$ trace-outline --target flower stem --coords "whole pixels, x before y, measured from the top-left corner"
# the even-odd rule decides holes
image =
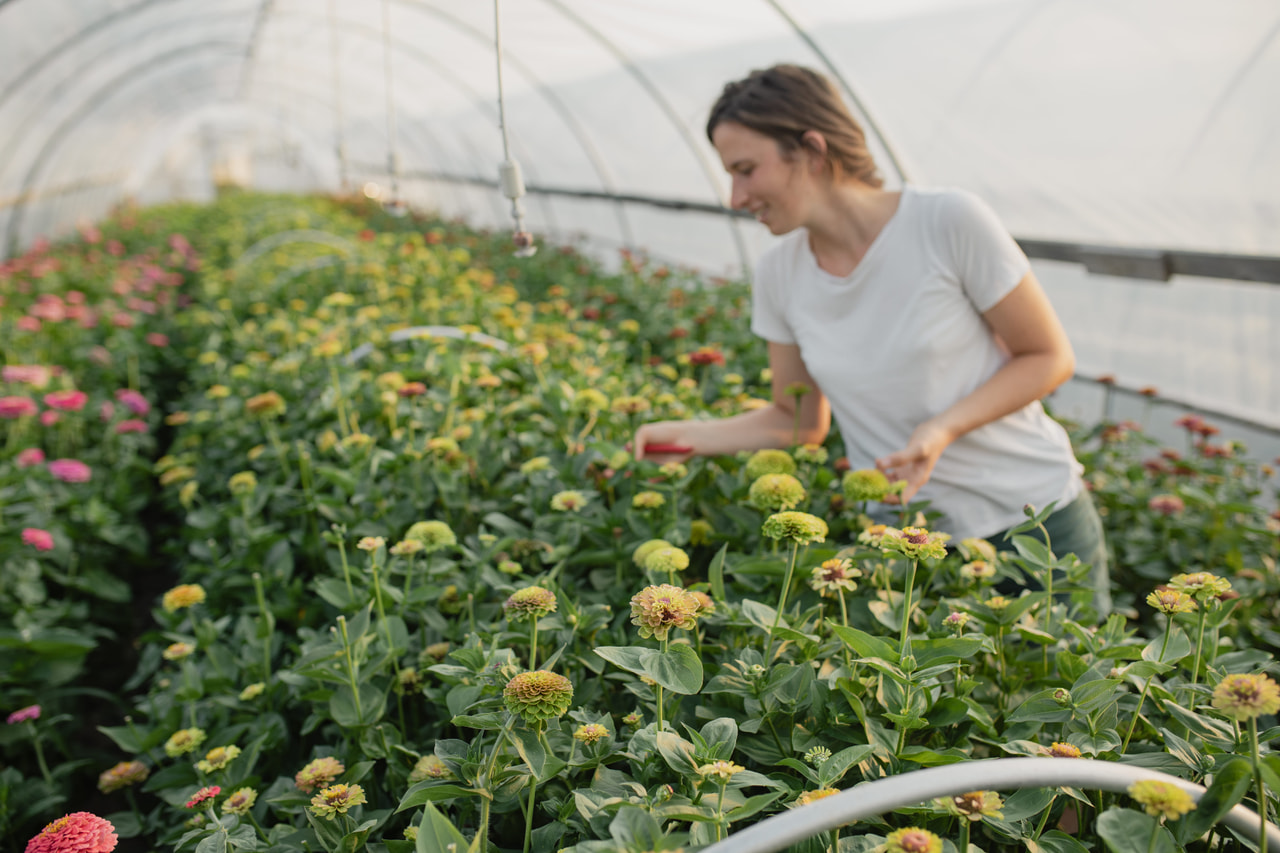
[[[1268,821],[1267,817],[1268,809],[1267,793],[1262,776],[1262,767],[1259,756],[1259,743],[1256,717],[1250,717],[1249,726],[1251,757],[1254,776],[1254,782],[1257,796],[1259,819],[1259,853],[1267,853],[1268,845]]]
[[[902,621],[899,646],[901,656],[905,653],[907,636],[909,628],[912,605],[912,596],[917,566],[917,560],[909,560],[910,566],[904,591],[904,599]]]
[[[791,555],[780,594],[778,606],[773,623],[768,632],[764,661],[767,667],[771,661],[772,637],[774,632],[780,623],[791,583],[799,547],[799,543],[794,540]]]
[[[264,682],[269,681],[271,674],[271,646],[273,618],[266,604],[261,574],[255,571],[252,576],[255,588],[255,593],[260,614],[261,626],[259,630],[263,643],[263,652]]]
[[[524,836],[523,853],[529,853],[531,846],[531,835],[535,804],[534,798],[537,786],[537,782],[536,778],[531,777],[526,814],[526,823]]]
[[[1154,853],[1156,846],[1159,833],[1160,825],[1159,819],[1156,819],[1151,833],[1147,849],[1147,853]]]
[[[352,654],[345,616],[339,615],[337,618],[342,638],[347,668],[349,683],[352,690],[357,719],[363,720],[357,676],[357,666],[354,661]]]
[[[535,670],[536,666],[538,651],[538,617],[535,615],[531,622],[530,661],[529,670]]]
[[[1199,612],[1196,649],[1193,666],[1191,674],[1191,686],[1196,685],[1198,680],[1198,672],[1201,660],[1202,644],[1204,633],[1206,617],[1207,613],[1204,607],[1204,602],[1201,602]]]
[[[44,755],[39,733],[35,726],[34,722],[28,721],[32,735],[32,741],[40,771],[46,785],[52,787],[53,781]]]
[[[961,843],[959,846],[959,853],[968,853],[970,837],[970,821],[965,817],[961,817]]]
[[[337,543],[339,549],[341,564],[349,598],[354,602],[354,592],[351,580],[349,563],[345,551],[345,544],[340,537]]]
[[[663,707],[664,692],[662,684],[656,684],[656,714],[657,718],[658,732],[664,731],[664,712]],[[661,645],[662,651],[664,658],[667,651],[668,645],[668,640],[664,638]]]

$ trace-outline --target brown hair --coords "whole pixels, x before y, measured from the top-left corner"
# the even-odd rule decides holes
[[[846,176],[879,188],[884,185],[867,145],[863,129],[846,106],[832,82],[820,73],[801,66],[781,64],[770,68],[753,70],[746,78],[726,84],[710,113],[706,128],[707,138],[711,140],[715,128],[723,122],[734,122],[776,140],[785,156],[791,156],[804,145],[803,134],[811,130],[821,133],[827,144],[826,167],[836,180]]]

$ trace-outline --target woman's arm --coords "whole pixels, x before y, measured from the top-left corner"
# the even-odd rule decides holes
[[[1074,353],[1065,332],[1045,293],[1032,273],[1028,272],[1015,288],[982,316],[1009,355],[1009,360],[985,383],[941,413],[918,426],[904,449],[877,460],[877,466],[891,478],[907,480],[901,500],[908,501],[929,478],[937,460],[948,445],[964,434],[1042,398],[1071,377],[1075,366]]]
[[[789,447],[793,443],[821,443],[829,432],[831,417],[829,405],[805,367],[797,345],[770,342],[768,351],[771,371],[772,402],[768,406],[726,418],[707,420],[664,421],[647,424],[637,430],[633,444],[637,460],[645,457],[644,444],[666,444],[692,448],[690,453],[653,455],[647,458],[660,462],[687,458],[691,455],[721,455],[746,450]],[[802,383],[813,389],[799,399],[799,435],[795,436],[796,420],[796,398],[786,392],[794,383]]]

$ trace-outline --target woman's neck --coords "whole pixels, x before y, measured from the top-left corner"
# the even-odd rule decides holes
[[[810,248],[820,267],[831,274],[843,277],[852,273],[867,251],[897,210],[901,194],[869,186],[860,182],[846,182],[830,186],[806,224]]]

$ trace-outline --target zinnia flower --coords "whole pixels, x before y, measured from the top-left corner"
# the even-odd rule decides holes
[[[268,417],[284,414],[287,408],[285,402],[279,393],[272,391],[267,392],[251,397],[245,401],[245,409],[251,414]]]
[[[143,782],[149,777],[149,769],[143,762],[136,761],[122,761],[100,774],[98,782],[98,788],[103,794],[111,793],[122,788]]]
[[[633,508],[640,509],[655,509],[660,508],[665,504],[666,500],[662,493],[650,490],[640,492],[633,496],[631,504]]]
[[[8,725],[15,725],[24,722],[37,720],[41,715],[41,705],[35,704],[20,709],[9,714],[6,720]]]
[[[366,802],[364,791],[360,785],[337,784],[327,787],[322,790],[311,799],[310,811],[318,816],[331,819],[340,814],[345,814],[350,808]]]
[[[940,559],[946,555],[945,542],[950,538],[949,534],[929,531],[920,527],[905,527],[900,530],[888,529],[880,543],[882,550],[900,552],[912,559],[931,558]]]
[[[87,393],[77,390],[62,390],[48,393],[43,398],[45,405],[52,409],[63,411],[80,411],[87,401]]]
[[[48,468],[55,478],[67,483],[84,483],[90,481],[92,474],[91,468],[83,462],[73,459],[59,459],[48,462]]]
[[[370,552],[374,552],[385,546],[385,538],[376,536],[367,536],[361,538],[357,543],[356,548],[363,551]]]
[[[180,609],[187,608],[206,601],[206,591],[198,584],[184,584],[171,589],[164,594],[162,601],[163,608],[168,612],[174,612]]]
[[[882,471],[873,468],[847,471],[842,479],[842,492],[846,500],[851,503],[865,501],[881,501],[890,494],[891,484],[887,477]]]
[[[1194,809],[1195,803],[1190,794],[1174,784],[1160,780],[1141,780],[1129,785],[1128,792],[1144,809],[1148,815],[1174,821]]]
[[[321,786],[331,782],[344,772],[346,768],[338,759],[331,757],[321,757],[310,762],[295,775],[295,784],[301,790],[309,793]]]
[[[250,701],[263,693],[265,689],[265,684],[261,682],[257,682],[247,686],[240,692],[238,697],[240,701]]]
[[[655,549],[649,552],[644,561],[644,568],[648,571],[664,574],[669,574],[682,571],[688,567],[690,563],[689,555],[681,548],[674,546],[669,546]]]
[[[1225,676],[1214,689],[1212,697],[1212,706],[1238,721],[1248,720],[1280,710],[1280,686],[1264,673],[1254,674],[1230,674]]]
[[[744,472],[748,480],[754,481],[766,474],[794,474],[797,466],[793,457],[785,451],[774,449],[762,449],[754,453],[748,460],[744,468]]]
[[[0,398],[0,418],[7,419],[15,419],[34,415],[38,410],[36,403],[30,398],[22,396],[5,396]]]
[[[807,444],[797,447],[793,452],[794,458],[799,462],[809,463],[821,465],[827,461],[829,454],[826,448],[817,444]]]
[[[118,838],[110,821],[88,812],[74,812],[50,823],[36,836],[29,841],[24,853],[109,853],[117,846]]]
[[[605,726],[596,723],[580,725],[574,732],[573,737],[586,745],[590,745],[595,743],[600,740],[609,736],[609,731]]]
[[[1188,594],[1198,601],[1203,602],[1220,597],[1231,589],[1230,581],[1208,572],[1195,572],[1175,575],[1169,580],[1168,587]]]
[[[696,617],[701,608],[699,602],[687,590],[668,584],[662,584],[647,587],[634,595],[631,600],[631,622],[638,626],[640,637],[652,637],[660,641],[665,640],[672,627],[692,631],[696,625]]]
[[[144,433],[148,431],[148,425],[143,421],[136,419],[126,419],[117,423],[114,429],[116,434],[127,434]]]
[[[193,809],[198,807],[205,802],[218,796],[221,792],[220,786],[207,786],[202,788],[185,804],[187,809]]]
[[[533,457],[521,464],[520,469],[521,474],[528,475],[537,472],[551,470],[550,457],[544,456]]]
[[[228,482],[228,488],[232,495],[237,496],[251,496],[256,491],[258,483],[256,475],[253,471],[241,471],[231,476]]]
[[[962,565],[959,570],[961,577],[969,581],[981,581],[988,580],[994,577],[996,572],[995,567],[992,563],[984,559],[976,559]]]
[[[1163,613],[1170,614],[1194,611],[1197,607],[1196,602],[1184,592],[1167,588],[1156,590],[1149,594],[1146,600],[1149,605]]]
[[[193,751],[201,745],[207,737],[203,729],[193,727],[175,732],[164,744],[164,751],[171,757],[177,757]]]
[[[690,531],[689,544],[693,546],[709,544],[715,534],[715,530],[711,523],[704,519],[694,519],[690,525]]]
[[[161,656],[166,660],[173,661],[183,660],[195,652],[195,645],[184,642],[175,642],[166,647]]]
[[[790,474],[765,474],[755,480],[751,485],[749,491],[749,502],[758,509],[773,512],[792,509],[806,498],[806,492],[800,481]]]
[[[134,414],[140,416],[144,416],[150,412],[151,405],[142,394],[131,389],[120,389],[115,392],[115,399],[120,402]]]
[[[423,545],[428,553],[456,545],[457,541],[455,534],[447,523],[440,521],[433,520],[417,522],[411,525],[405,534],[403,539],[418,541]]]
[[[951,814],[975,822],[984,817],[1003,819],[1002,807],[1004,802],[995,791],[974,791],[954,796],[935,799],[934,803]]]
[[[646,558],[654,551],[662,548],[671,547],[673,544],[663,539],[650,539],[638,546],[633,552],[632,558],[634,563],[639,567],[644,568]]]
[[[432,754],[424,756],[418,760],[409,775],[408,780],[412,785],[429,779],[445,779],[453,777],[453,773],[437,755]]]
[[[821,788],[823,789],[810,790],[801,792],[793,803],[793,807],[801,807],[833,795],[840,793],[839,789],[831,788]]]
[[[503,692],[505,706],[511,713],[521,717],[528,726],[539,727],[543,721],[560,717],[567,711],[572,701],[573,689],[571,682],[564,676],[544,670],[519,673],[509,681]]]
[[[1148,508],[1167,517],[1181,512],[1185,509],[1185,503],[1179,496],[1171,494],[1159,494],[1152,497],[1148,503]]]
[[[557,607],[557,601],[553,592],[539,586],[531,586],[518,590],[510,595],[502,607],[509,622],[516,622],[539,619],[555,611]]]
[[[582,509],[587,503],[587,498],[582,492],[574,490],[565,490],[557,493],[550,500],[551,509],[562,512],[576,512]]]
[[[43,450],[39,448],[26,448],[19,452],[15,460],[18,468],[30,468],[45,462],[45,455]]]
[[[914,827],[908,827],[891,832],[885,842],[885,853],[942,853],[943,848],[941,839],[930,831]]]
[[[825,521],[808,513],[793,511],[785,511],[771,515],[762,526],[762,535],[775,540],[788,539],[797,544],[809,544],[815,542],[824,542],[829,529]]]
[[[5,383],[23,384],[30,385],[36,388],[45,388],[53,374],[49,367],[41,365],[5,365],[0,373],[0,377]]]
[[[1061,742],[1053,742],[1047,749],[1047,754],[1052,757],[1067,758],[1080,758],[1082,754],[1079,748],[1069,743]]]
[[[202,773],[208,774],[223,769],[242,752],[235,744],[222,747],[217,747],[209,751],[204,759],[196,763],[196,768]]]
[[[855,579],[862,576],[862,572],[852,566],[852,562],[848,559],[833,558],[825,561],[820,565],[812,570],[811,588],[819,592],[821,596],[825,597],[829,594],[840,591],[852,592],[858,587]]]
[[[737,765],[730,761],[718,760],[697,767],[697,772],[701,778],[714,778],[726,783],[735,775],[745,770],[745,767]]]
[[[232,793],[224,802],[222,808],[223,814],[243,815],[248,813],[256,802],[257,792],[253,788],[243,787]]]
[[[21,533],[21,537],[24,544],[31,546],[40,551],[48,551],[54,549],[54,541],[52,536],[48,531],[37,528],[24,528]]]

